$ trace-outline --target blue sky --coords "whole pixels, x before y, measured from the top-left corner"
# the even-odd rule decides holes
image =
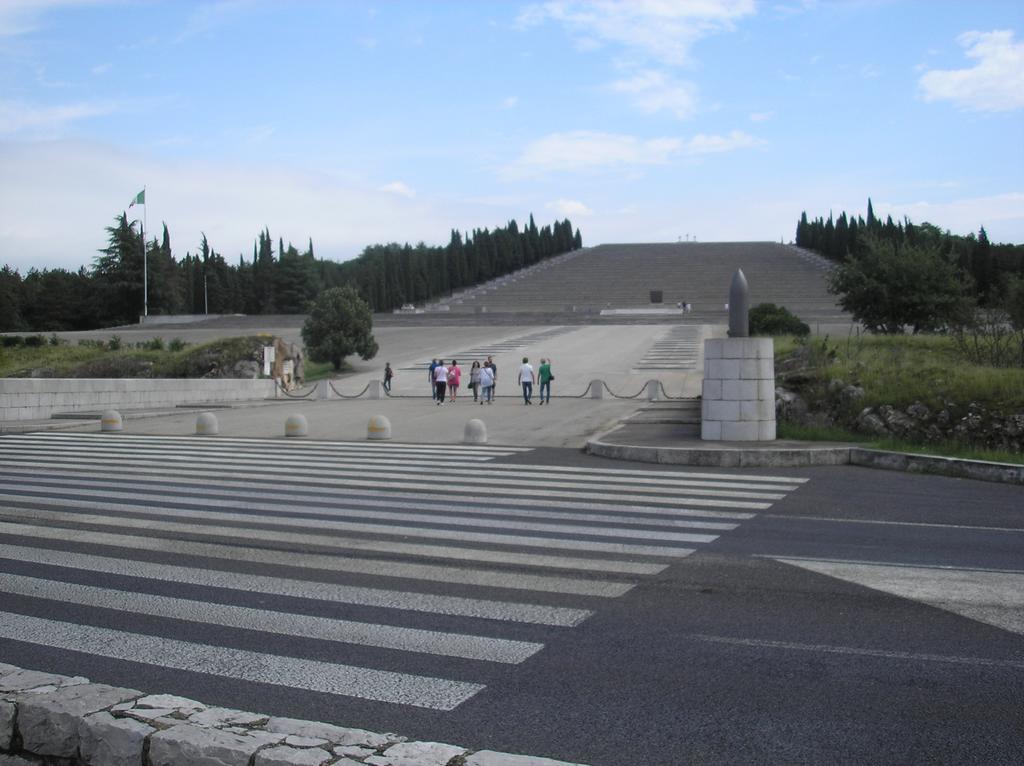
[[[992,241],[1024,242],[1024,3],[878,0],[630,0],[626,2],[279,2],[248,0],[200,3],[117,0],[0,0],[0,261],[22,269],[87,266],[105,242],[105,229],[145,185],[149,229],[167,221],[176,257],[195,250],[203,232],[225,257],[249,256],[260,229],[302,246],[312,236],[318,256],[345,261],[367,245],[388,241],[445,243],[450,230],[492,227],[534,215],[539,224],[569,216],[587,242],[791,240],[800,212],[864,211],[870,195],[877,214],[932,222],[960,234],[986,227]]]

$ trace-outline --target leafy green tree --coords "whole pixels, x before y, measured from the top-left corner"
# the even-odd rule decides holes
[[[102,309],[102,314],[99,319],[101,323],[109,325],[136,321],[143,308],[143,260],[141,235],[135,228],[135,222],[129,223],[125,213],[115,218],[115,225],[107,228],[108,246],[102,249],[94,261],[92,275],[98,288],[97,298]]]
[[[970,311],[971,302],[967,297],[963,278],[958,272],[952,259],[937,247],[902,245],[886,238],[866,237],[859,252],[837,266],[829,280],[829,291],[839,296],[839,303],[870,331],[891,334],[902,333],[907,326],[915,333],[938,329],[964,320]]]
[[[325,290],[313,302],[309,316],[303,326],[301,333],[310,359],[319,362],[330,362],[335,370],[339,370],[346,356],[357,353],[364,361],[373,358],[377,353],[378,345],[372,334],[372,313],[369,306],[352,286],[347,286]]]
[[[794,335],[800,337],[809,335],[810,327],[784,307],[771,303],[762,303],[749,310],[749,330],[751,336]]]
[[[22,298],[22,280],[20,274],[15,270],[6,265],[0,270],[0,331],[14,331],[23,329],[24,325],[21,312]]]

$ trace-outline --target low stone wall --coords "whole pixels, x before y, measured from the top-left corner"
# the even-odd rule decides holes
[[[139,325],[165,325],[192,324],[222,318],[221,314],[184,314],[180,315],[149,315],[147,316],[139,315]]]
[[[93,683],[82,677],[69,677],[0,664],[0,763],[10,766],[35,766],[42,762],[96,766],[179,766],[186,764],[257,766],[456,766],[575,766],[561,761],[488,751],[473,752],[465,748],[439,742],[410,742],[397,735],[210,706],[190,699],[164,694],[146,695],[136,690]]]
[[[68,379],[46,378],[0,378],[0,422],[50,418],[56,413],[69,413],[111,409],[136,409],[150,407],[172,407],[180,405],[246,401],[274,397],[274,383],[272,379]]]

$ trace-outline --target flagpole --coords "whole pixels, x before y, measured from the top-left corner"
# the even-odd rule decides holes
[[[144,317],[148,317],[148,279],[147,256],[145,238],[145,231],[147,227],[147,221],[148,207],[145,201],[145,185],[143,191],[143,203],[144,215],[142,227],[142,243],[143,255],[144,277]]]

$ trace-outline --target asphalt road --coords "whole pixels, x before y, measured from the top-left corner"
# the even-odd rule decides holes
[[[434,448],[428,455],[351,469],[378,483],[402,468],[410,475],[368,492],[357,511],[320,508],[294,485],[328,481],[345,463],[334,459],[320,478],[307,473],[311,452],[282,476],[245,472],[242,442],[220,456],[196,455],[195,439],[166,442],[146,465],[147,436],[124,441],[121,456],[75,442],[88,436],[0,437],[0,661],[269,713],[327,721],[414,737],[595,764],[778,763],[952,763],[1019,764],[1024,762],[1024,491],[1017,487],[846,467],[732,471],[629,465],[562,449],[500,450],[479,457],[458,447]],[[214,623],[208,603],[446,634],[436,652],[268,632]],[[245,664],[256,654],[277,657],[266,669],[277,673],[293,657],[444,681],[414,700],[404,686],[389,700],[360,697],[360,678],[333,692],[245,679]],[[195,646],[233,649],[210,673],[163,665],[163,656]],[[228,507],[210,491],[235,476],[243,486],[282,493]],[[323,595],[324,585],[358,589],[396,588],[420,604],[376,603],[369,596]],[[149,598],[142,606],[87,604],[79,585]],[[467,656],[461,639],[477,634],[502,640],[487,658]],[[195,614],[147,614],[157,596],[194,605]],[[328,554],[352,571],[301,569],[307,553]],[[302,521],[319,542],[289,542],[279,534],[285,512],[289,531]],[[115,543],[85,534],[136,534],[158,544]],[[376,529],[371,524],[406,507],[417,519]],[[402,572],[410,564],[450,567],[436,579]],[[219,554],[174,547],[192,540],[223,546]],[[393,569],[382,575],[356,569],[373,560]],[[488,584],[471,580],[470,569],[504,578]],[[126,639],[135,634],[159,639],[154,650]],[[284,576],[310,590],[299,594],[281,590]],[[515,579],[521,576],[550,577],[550,589]],[[369,526],[343,529],[329,526],[341,517]],[[725,488],[691,489],[687,482],[715,482]],[[430,520],[447,505],[457,518]],[[270,555],[282,551],[295,560],[276,564]],[[99,629],[92,647],[74,643]],[[417,550],[434,537],[445,549]],[[558,578],[586,591],[569,594]],[[321,486],[325,504],[341,501]],[[217,522],[212,513],[244,514]],[[456,460],[480,459],[463,471]],[[679,524],[720,524],[703,530]]]

